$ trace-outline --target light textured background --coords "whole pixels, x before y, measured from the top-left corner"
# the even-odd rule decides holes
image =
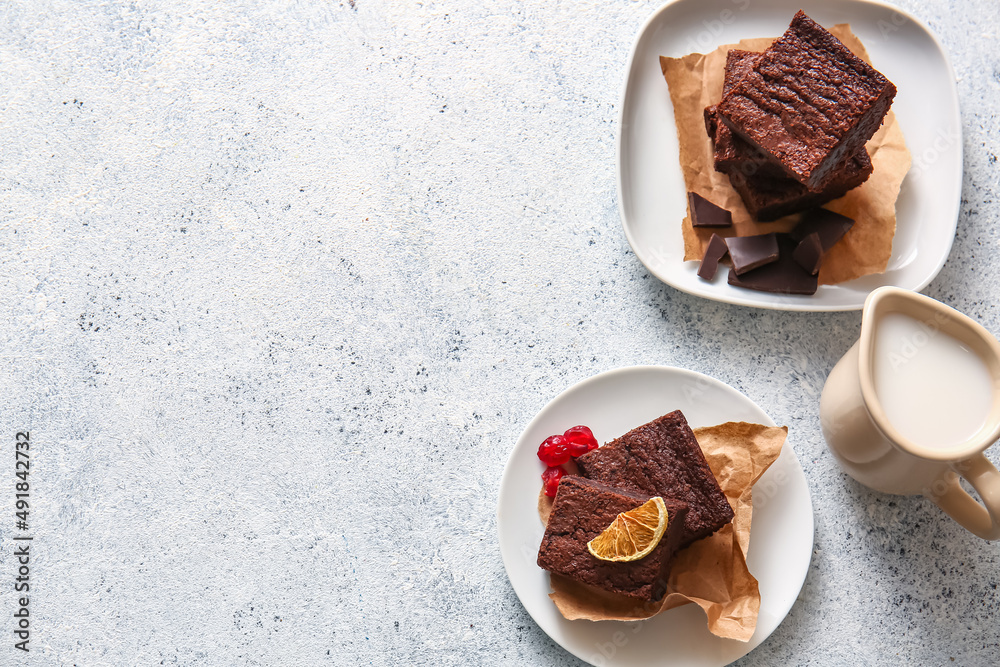
[[[659,3],[630,1],[234,2],[5,2],[0,9],[0,313],[1,479],[13,479],[13,433],[30,428],[32,439],[32,652],[33,664],[334,664],[579,665],[530,620],[510,588],[498,552],[494,504],[507,453],[530,418],[561,389],[601,371],[635,363],[676,365],[709,374],[743,391],[789,429],[814,497],[817,545],[802,596],[778,631],[740,664],[990,665],[998,662],[1000,550],[965,533],[922,498],[894,499],[867,491],[840,474],[818,431],[818,397],[828,371],[858,333],[860,315],[764,312],[699,300],[660,284],[636,260],[621,231],[615,192],[615,130],[624,67],[635,32]],[[995,0],[908,2],[903,3],[938,33],[957,70],[966,152],[963,204],[952,258],[926,291],[1000,331],[998,235],[1000,56]],[[1,482],[0,665],[25,662],[13,649],[13,481]]]

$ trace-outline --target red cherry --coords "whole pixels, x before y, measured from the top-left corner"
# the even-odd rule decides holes
[[[566,472],[560,467],[548,467],[541,475],[543,482],[545,495],[549,497],[554,497],[557,493],[559,482]]]
[[[566,430],[564,436],[569,443],[569,448],[570,454],[574,457],[579,456],[593,449],[596,449],[599,445],[590,428],[583,425],[578,425]]]
[[[571,457],[569,452],[568,443],[565,437],[560,435],[554,435],[546,439],[540,446],[538,450],[538,457],[549,466],[558,466],[569,461]]]
[[[572,458],[575,458],[587,453],[590,449],[587,442],[583,441],[574,441],[567,438],[568,444],[568,450]]]

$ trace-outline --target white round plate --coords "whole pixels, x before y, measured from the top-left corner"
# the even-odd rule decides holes
[[[736,304],[775,309],[807,311],[860,310],[869,291],[887,284],[919,291],[935,277],[947,259],[954,238],[960,206],[963,167],[961,125],[954,73],[942,47],[927,27],[901,9],[872,0],[674,0],[656,11],[637,34],[627,69],[618,128],[618,189],[620,213],[625,233],[637,257],[655,277],[680,290],[709,299]],[[898,92],[892,107],[900,123],[914,162],[897,200],[897,230],[887,272],[836,285],[820,287],[815,296],[777,295],[728,286],[726,271],[721,271],[711,283],[697,278],[697,262],[684,262],[680,225],[686,211],[686,193],[678,159],[677,136],[669,94],[657,60],[660,55],[675,57],[709,50],[746,38],[782,35],[795,12],[800,8],[825,27],[847,22],[869,51],[873,65],[895,84]]]
[[[537,447],[543,439],[578,423],[590,426],[599,442],[606,442],[675,409],[681,409],[693,428],[731,421],[745,421],[774,426],[768,415],[740,392],[719,381],[695,372],[668,367],[638,366],[608,371],[574,385],[547,404],[525,429],[511,453],[502,478],[498,510],[499,543],[504,564],[514,590],[533,619],[549,636],[572,654],[595,666],[672,665],[717,667],[732,662],[755,648],[776,629],[796,600],[807,573],[813,547],[813,516],[810,496],[802,468],[788,442],[776,462],[754,486],[754,511],[747,565],[760,584],[761,604],[756,631],[749,642],[721,639],[707,631],[704,611],[690,603],[641,622],[614,622],[569,621],[562,617],[549,597],[549,576],[535,562],[543,531],[536,507],[544,465],[536,458]]]

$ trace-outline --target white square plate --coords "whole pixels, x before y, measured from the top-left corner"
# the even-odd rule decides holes
[[[860,310],[868,293],[879,286],[892,285],[920,291],[936,276],[947,259],[954,238],[960,206],[963,162],[960,116],[953,70],[939,42],[922,22],[895,7],[871,0],[676,0],[658,9],[637,34],[628,65],[618,127],[618,188],[620,212],[626,236],[637,257],[655,277],[680,290],[716,301],[773,309],[808,311]],[[914,160],[897,202],[897,230],[887,272],[835,285],[823,286],[812,296],[770,294],[728,286],[726,271],[721,271],[711,283],[697,277],[697,262],[684,262],[680,224],[686,212],[686,193],[678,158],[678,144],[670,97],[657,59],[661,55],[677,57],[693,52],[706,52],[744,38],[779,36],[800,7],[824,27],[847,22],[868,49],[873,65],[893,82],[898,90],[893,107]]]

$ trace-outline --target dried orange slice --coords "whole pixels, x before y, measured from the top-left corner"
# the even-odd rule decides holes
[[[668,524],[668,515],[666,507],[661,497],[653,497],[642,505],[632,510],[618,514],[610,526],[587,544],[589,552],[595,557],[603,561],[622,562],[636,561],[650,554],[664,535]]]

